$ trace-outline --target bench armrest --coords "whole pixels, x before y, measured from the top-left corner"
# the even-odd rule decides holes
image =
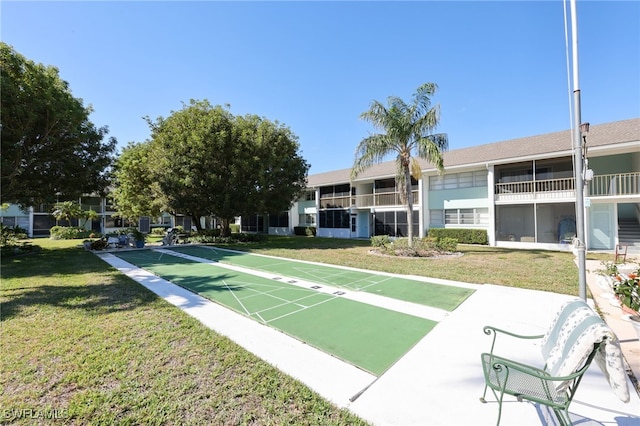
[[[545,334],[535,335],[524,335],[518,334],[508,331],[496,327],[490,326],[486,326],[482,329],[486,335],[493,335],[490,353],[493,354],[493,352],[496,340],[498,334],[502,334],[521,339],[541,339]]]
[[[550,406],[562,407],[568,405],[582,376],[589,366],[588,363],[572,374],[564,376],[551,376],[545,370],[491,354],[483,353],[481,356],[486,384],[501,395],[508,394]],[[568,387],[560,386],[563,382],[571,382]]]

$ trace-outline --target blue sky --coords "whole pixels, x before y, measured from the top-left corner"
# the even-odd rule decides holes
[[[314,173],[352,167],[356,144],[375,129],[359,118],[374,99],[385,102],[391,94],[409,100],[417,87],[428,81],[440,86],[432,101],[441,107],[439,132],[448,133],[450,150],[567,129],[571,126],[562,0],[553,1],[341,2],[142,2],[54,2],[2,1],[0,38],[31,60],[58,67],[62,78],[69,82],[73,94],[93,106],[92,121],[98,126],[107,125],[121,148],[131,141],[140,142],[149,138],[149,129],[142,117],[168,116],[191,99],[207,99],[213,104],[230,104],[233,115],[256,114],[289,126],[299,139],[302,154]],[[578,1],[580,87],[582,96],[582,120],[597,124],[640,116],[640,1]]]

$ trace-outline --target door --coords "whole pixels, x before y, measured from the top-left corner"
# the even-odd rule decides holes
[[[590,232],[590,249],[613,249],[615,236],[613,230],[613,205],[609,204],[592,204],[590,210],[591,223]]]

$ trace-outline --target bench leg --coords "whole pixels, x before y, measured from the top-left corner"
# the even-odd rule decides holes
[[[571,420],[567,409],[554,408],[553,410],[561,426],[572,426],[573,424]]]

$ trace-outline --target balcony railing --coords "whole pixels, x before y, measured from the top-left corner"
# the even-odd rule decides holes
[[[555,179],[506,183],[500,183],[495,185],[495,197],[496,201],[513,201],[517,200],[571,198],[575,198],[574,178],[564,178],[562,179]],[[640,195],[640,172],[603,175],[594,176],[587,186],[589,197],[609,196]]]
[[[338,197],[330,197],[320,198],[319,203],[321,209],[334,208],[347,208],[351,207],[351,196],[340,196]]]
[[[600,196],[611,196],[632,195],[636,195],[640,194],[640,172],[633,172],[635,173],[611,174],[594,176],[592,180],[589,184],[589,196],[593,197]]]
[[[495,185],[495,197],[497,201],[510,201],[530,199],[534,198],[539,199],[568,198],[575,197],[574,178],[562,178],[560,179],[553,179],[504,183],[499,183]]]
[[[398,206],[403,205],[400,193],[398,192],[389,192],[385,193],[367,194],[354,196],[356,207],[363,208],[377,206]],[[412,191],[414,204],[420,203],[419,196],[419,191]]]

